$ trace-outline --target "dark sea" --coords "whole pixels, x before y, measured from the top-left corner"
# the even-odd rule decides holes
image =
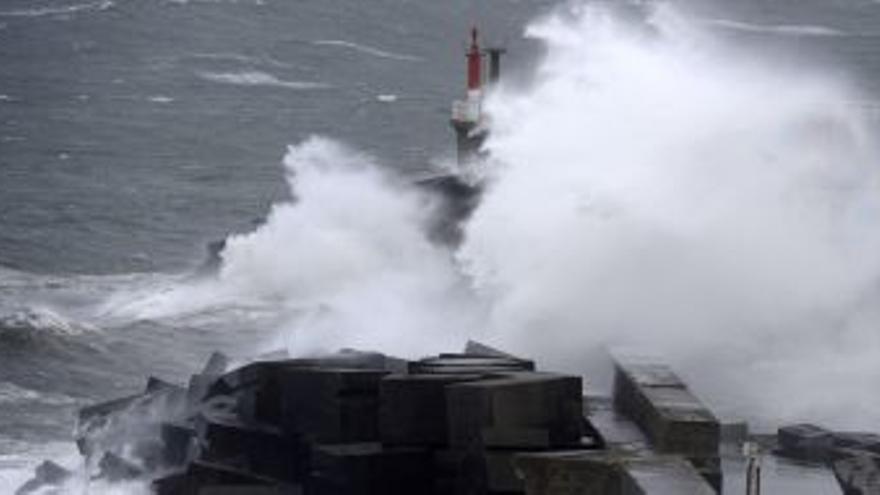
[[[329,136],[372,155],[396,175],[412,178],[437,171],[436,164],[453,157],[453,135],[448,125],[450,102],[464,92],[464,50],[470,25],[479,25],[487,42],[506,46],[505,72],[524,79],[542,48],[522,36],[527,23],[559,3],[547,0],[0,0],[0,492],[42,458],[69,456],[76,408],[140,389],[150,374],[178,382],[200,367],[214,349],[242,359],[266,347],[263,331],[276,323],[272,311],[225,309],[158,318],[120,316],[120,294],[159,292],[192,276],[204,259],[206,243],[254,229],[274,203],[290,199],[281,162],[288,146],[314,135]],[[704,2],[691,0],[686,7],[720,35],[743,45],[786,53],[793,65],[804,63],[850,81],[869,97],[858,103],[870,111],[880,88],[880,2],[865,0],[748,0]]]

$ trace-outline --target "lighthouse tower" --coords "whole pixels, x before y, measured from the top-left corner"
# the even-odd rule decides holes
[[[454,101],[452,107],[451,124],[456,134],[457,144],[457,157],[459,165],[464,165],[473,160],[477,157],[481,146],[487,135],[485,124],[482,112],[483,86],[482,74],[483,54],[479,45],[477,27],[474,27],[471,32],[471,43],[467,53],[467,90],[466,99]],[[493,74],[493,80],[496,76],[496,67],[489,69]],[[496,55],[492,54],[493,63]]]

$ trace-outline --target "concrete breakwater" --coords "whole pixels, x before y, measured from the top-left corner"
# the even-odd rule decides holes
[[[281,354],[231,370],[224,355],[214,354],[201,372],[181,386],[151,378],[143,392],[80,410],[76,437],[88,478],[110,481],[143,480],[159,495],[282,494],[335,495],[375,494],[600,495],[745,493],[763,478],[766,493],[876,493],[880,486],[880,436],[860,433],[834,433],[809,424],[781,427],[778,436],[750,437],[743,425],[723,425],[667,365],[645,357],[615,356],[615,385],[612,397],[585,396],[581,377],[536,370],[535,363],[471,341],[464,351],[410,362],[377,353],[344,350],[330,356],[289,359]],[[62,485],[75,474],[47,460],[17,493],[23,495]],[[762,476],[758,459],[749,457],[748,468],[738,450],[744,441],[760,442],[771,455]]]

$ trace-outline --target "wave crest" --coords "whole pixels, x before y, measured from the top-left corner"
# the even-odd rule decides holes
[[[44,338],[73,338],[91,332],[97,331],[96,327],[67,318],[47,308],[29,307],[16,310],[10,313],[0,316],[0,341],[11,343],[16,342],[25,343]]]
[[[314,45],[323,46],[329,46],[345,48],[381,58],[405,61],[410,61],[414,62],[423,60],[422,58],[413,55],[397,53],[384,50],[370,46],[343,40],[318,40],[313,42]]]

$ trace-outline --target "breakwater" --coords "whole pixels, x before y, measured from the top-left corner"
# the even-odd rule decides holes
[[[653,357],[614,355],[615,383],[612,397],[585,395],[583,377],[538,370],[534,362],[472,341],[464,351],[409,361],[378,353],[346,350],[327,356],[294,359],[279,353],[234,369],[219,352],[184,387],[150,377],[144,390],[130,396],[81,409],[76,435],[85,473],[76,473],[47,460],[17,493],[23,495],[62,485],[75,475],[110,482],[141,480],[159,495],[278,494],[383,494],[589,495],[754,493],[762,482],[775,493],[855,493],[875,493],[880,437],[866,433],[836,433],[811,425],[782,426],[777,435],[751,435],[745,424],[723,424],[670,368]],[[764,450],[768,468],[762,475],[760,450]],[[753,450],[744,457],[737,451],[743,444]]]

